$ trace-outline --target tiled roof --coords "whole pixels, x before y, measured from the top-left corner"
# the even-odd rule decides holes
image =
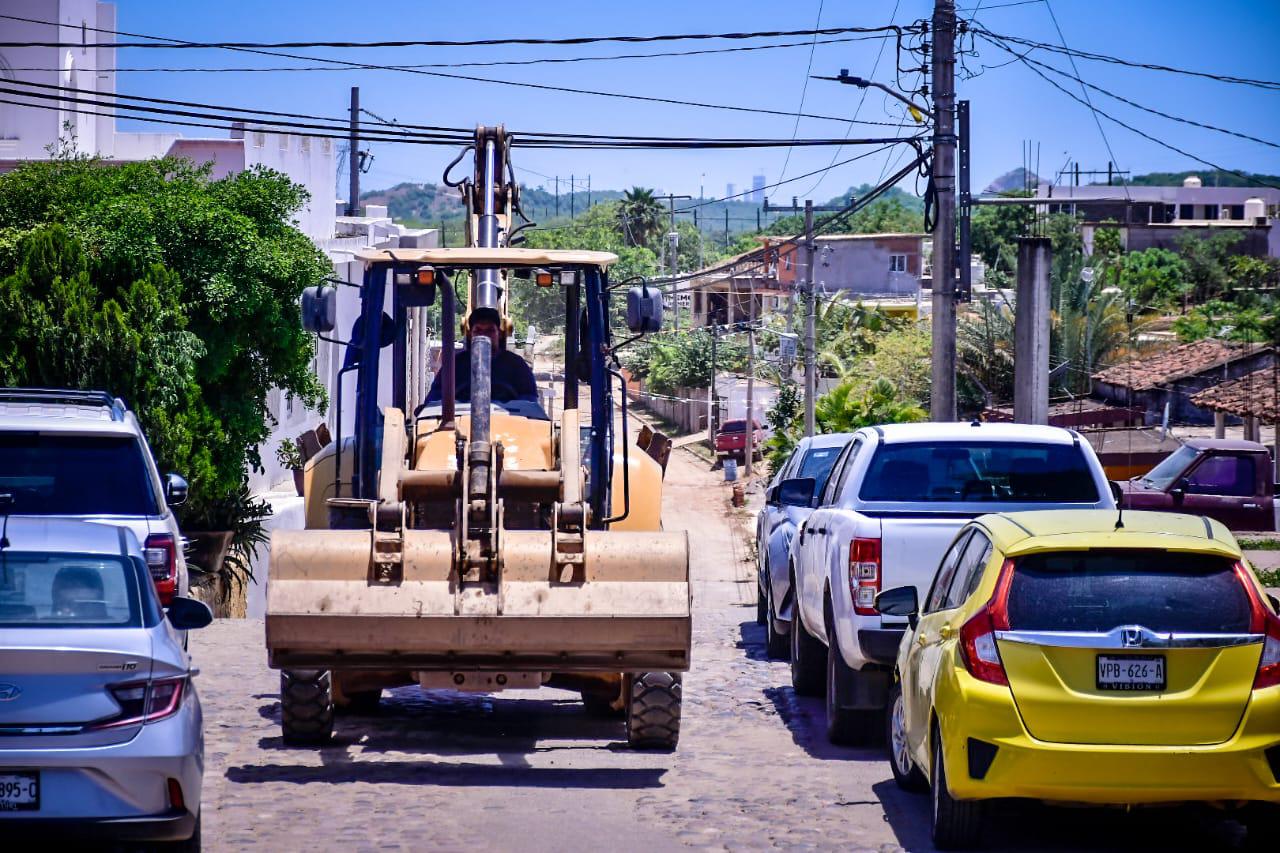
[[[1214,339],[1207,339],[1171,348],[1155,354],[1137,358],[1125,363],[1112,366],[1093,375],[1094,380],[1138,391],[1149,389],[1188,377],[1259,352],[1259,346],[1225,342]]]
[[[1199,407],[1241,417],[1254,416],[1264,423],[1280,423],[1280,362],[1237,378],[1202,391],[1191,397],[1191,402]]]

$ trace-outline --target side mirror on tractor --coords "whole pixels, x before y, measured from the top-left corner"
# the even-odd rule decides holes
[[[311,333],[324,333],[332,331],[337,325],[337,291],[335,287],[321,285],[305,288],[300,299],[301,316],[304,329]]]
[[[663,294],[656,288],[643,285],[628,289],[626,319],[628,328],[632,333],[639,334],[659,331],[662,325],[663,311]]]

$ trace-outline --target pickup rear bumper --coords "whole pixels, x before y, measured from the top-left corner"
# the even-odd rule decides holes
[[[862,654],[865,659],[873,663],[892,666],[896,661],[900,642],[905,632],[903,628],[866,628],[857,630],[857,637]]]

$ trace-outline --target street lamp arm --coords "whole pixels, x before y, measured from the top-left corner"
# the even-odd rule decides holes
[[[875,88],[884,92],[907,106],[917,123],[923,123],[924,116],[928,113],[927,108],[918,105],[904,95],[879,82],[848,74],[848,69],[841,69],[839,76],[834,77],[817,75],[811,75],[811,79],[827,80],[855,86],[862,88]]]

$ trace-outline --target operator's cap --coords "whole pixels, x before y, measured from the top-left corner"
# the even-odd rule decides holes
[[[490,307],[478,307],[471,312],[468,318],[468,327],[474,326],[478,322],[485,321],[493,323],[496,326],[501,327],[501,318],[497,309]]]

